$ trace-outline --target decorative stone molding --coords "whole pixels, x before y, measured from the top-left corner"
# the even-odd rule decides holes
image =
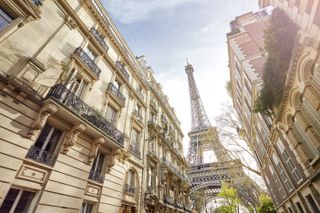
[[[86,126],[86,125],[81,123],[75,126],[69,131],[67,133],[63,143],[64,147],[62,153],[66,154],[69,150],[76,142],[79,134],[85,130]]]
[[[6,95],[11,93],[15,88],[15,86],[11,84],[7,84],[5,85],[0,87],[0,94],[4,96],[6,96]]]
[[[77,28],[78,26],[74,20],[69,16],[68,15],[65,19],[65,22],[68,27],[72,30]]]
[[[98,151],[100,146],[105,143],[105,139],[104,137],[100,137],[95,139],[91,146],[90,151],[88,158],[88,163],[91,164],[96,156],[97,156]]]
[[[26,138],[32,139],[34,135],[36,135],[40,129],[42,129],[46,122],[48,118],[48,117],[52,115],[58,111],[58,106],[52,103],[48,103],[44,105],[38,114],[31,127],[27,135],[26,134]]]
[[[131,156],[129,152],[121,149],[117,149],[116,151],[115,149],[114,156],[113,154],[114,158],[116,158],[120,163],[124,164],[124,161],[130,157]]]

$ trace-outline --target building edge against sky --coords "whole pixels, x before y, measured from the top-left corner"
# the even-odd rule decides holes
[[[99,0],[84,1],[80,0],[34,1],[0,1],[0,86],[1,90],[0,99],[0,160],[0,211],[20,210],[42,212],[105,212],[109,213],[169,211],[191,212],[189,196],[190,183],[187,177],[187,164],[183,156],[182,135],[179,122],[159,83],[155,80],[152,69],[148,67],[144,57],[135,57],[103,7]]]
[[[268,27],[269,16],[265,12],[249,13],[237,17],[231,23],[231,32],[227,33],[230,69],[230,77],[232,85],[232,98],[234,107],[242,123],[242,133],[254,153],[269,191],[273,199],[278,212],[319,212],[320,206],[320,165],[319,161],[320,157],[320,63],[319,51],[320,37],[320,2],[311,0],[307,1],[266,1],[260,0],[259,5],[263,8],[271,4],[274,8],[278,7],[286,13],[292,21],[299,25],[299,30],[286,80],[284,93],[280,108],[276,116],[271,117],[257,113],[253,113],[254,102],[262,87],[263,66],[266,60],[267,55],[264,51],[263,31]]]

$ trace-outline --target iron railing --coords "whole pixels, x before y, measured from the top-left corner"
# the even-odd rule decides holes
[[[84,102],[77,96],[65,87],[65,85],[58,84],[52,87],[47,96],[47,98],[52,98],[60,103],[69,110],[71,111],[88,122],[108,136],[115,140],[116,143],[123,146],[124,142],[124,134],[116,128],[109,122],[102,117],[99,113],[89,106]]]
[[[125,190],[126,192],[131,194],[135,194],[135,187],[129,184],[126,184],[125,186]]]
[[[140,149],[134,145],[130,145],[130,152],[132,153],[138,157],[142,156],[141,155]]]
[[[117,87],[111,82],[108,85],[108,86],[107,90],[117,98],[122,105],[125,105],[126,98],[125,97]]]
[[[168,196],[164,196],[164,202],[167,204],[174,206],[174,202],[173,198]]]
[[[105,177],[101,170],[97,170],[95,171],[90,171],[89,175],[89,179],[99,183],[103,183],[105,178]]]
[[[183,203],[181,201],[177,200],[175,203],[175,207],[181,209],[185,208],[184,207]]]
[[[41,163],[45,164],[52,167],[54,164],[57,157],[57,155],[50,153],[47,152],[47,151],[40,148],[34,145],[29,149],[29,150],[26,156],[28,158],[38,162]]]
[[[183,180],[185,181],[189,181],[188,177],[179,170],[180,169],[176,167],[173,163],[169,161],[165,158],[163,156],[162,162],[163,160],[163,164],[170,168],[175,174]]]
[[[42,1],[44,0],[32,0],[32,3],[37,6],[42,6]]]
[[[128,81],[130,77],[128,72],[125,67],[125,66],[122,62],[118,61],[116,61],[116,66],[126,78]]]
[[[101,70],[95,63],[87,54],[82,48],[78,47],[75,51],[75,53],[86,66],[89,67],[92,72],[99,78],[101,71]]]
[[[93,26],[90,30],[90,31],[95,38],[98,42],[104,49],[107,53],[109,48],[102,35],[101,37],[101,35],[98,30],[96,30]]]

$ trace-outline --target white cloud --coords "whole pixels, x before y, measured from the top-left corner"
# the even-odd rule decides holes
[[[109,11],[123,23],[133,23],[148,19],[148,18],[156,13],[161,13],[161,15],[168,14],[171,10],[180,5],[187,2],[191,2],[193,0],[133,0],[129,1],[125,0],[102,0],[103,3],[108,11]]]

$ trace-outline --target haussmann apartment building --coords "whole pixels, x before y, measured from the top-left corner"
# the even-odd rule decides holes
[[[17,1],[3,0],[0,4],[0,212],[35,212],[88,213],[191,212],[189,196],[190,185],[187,175],[187,164],[183,154],[182,140],[183,136],[179,122],[160,85],[155,79],[152,69],[148,66],[144,57],[137,57],[133,54],[103,6],[99,0],[21,0]]]

